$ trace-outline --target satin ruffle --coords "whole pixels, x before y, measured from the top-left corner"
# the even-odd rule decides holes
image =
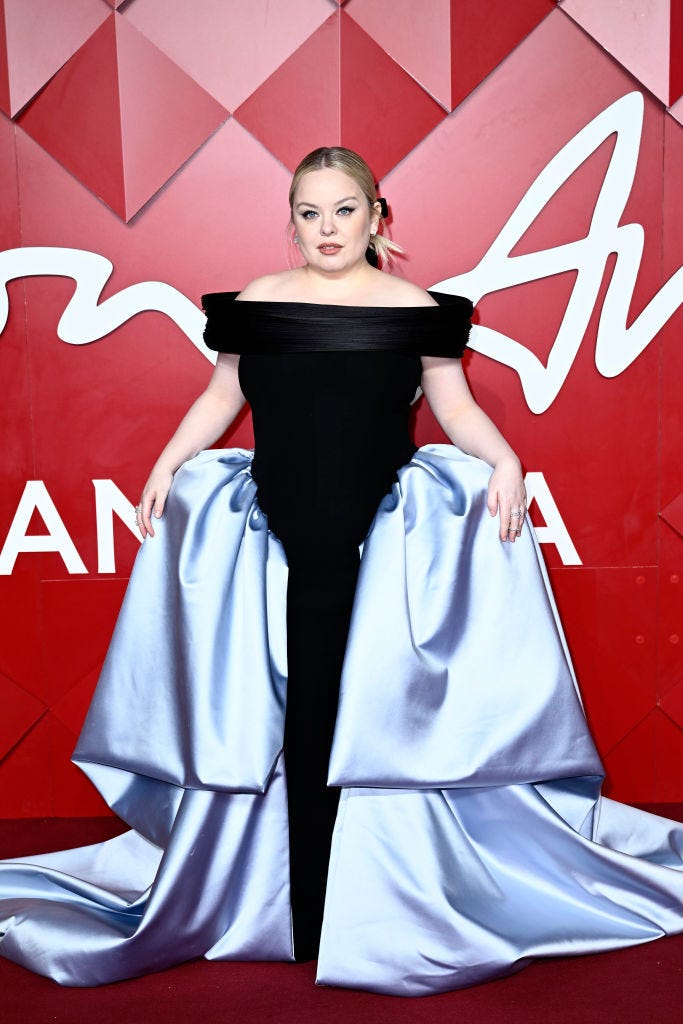
[[[642,942],[683,929],[683,826],[599,798],[601,765],[587,731],[559,620],[533,533],[527,530],[514,546],[501,544],[485,502],[489,468],[449,446],[432,444],[417,451],[380,507],[364,544],[330,766],[330,783],[344,787],[333,840],[317,981],[409,996],[438,992],[508,973],[532,957],[595,951]],[[132,831],[105,844],[0,864],[0,953],[67,985],[91,985],[146,973],[201,954],[212,959],[291,959],[292,953],[289,903],[286,780],[281,754],[286,680],[285,592],[287,570],[283,552],[258,505],[248,451],[204,452],[178,471],[163,519],[138,556],[107,660],[74,757]]]

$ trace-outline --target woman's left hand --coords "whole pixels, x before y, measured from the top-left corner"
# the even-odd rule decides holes
[[[491,516],[500,515],[500,540],[513,543],[521,533],[527,510],[527,497],[520,463],[516,458],[503,459],[496,464],[489,483],[487,504]]]

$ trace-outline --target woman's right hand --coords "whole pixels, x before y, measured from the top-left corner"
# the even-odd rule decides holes
[[[143,539],[148,535],[154,536],[153,518],[160,518],[163,512],[167,496],[173,480],[173,473],[167,470],[155,468],[144,486],[140,502],[136,509],[136,523]]]
[[[157,460],[143,489],[140,503],[136,509],[136,523],[143,539],[148,535],[154,536],[153,520],[162,516],[175,471],[185,462],[210,446],[221,437],[232,423],[245,401],[239,383],[238,368],[240,355],[224,353],[219,353],[214,371],[207,387],[195,401],[183,418],[177,429]]]

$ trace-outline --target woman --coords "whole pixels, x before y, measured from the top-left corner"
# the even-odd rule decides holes
[[[2,952],[67,984],[93,984],[156,969],[201,954],[217,959],[307,959],[319,953],[318,981],[400,994],[424,994],[508,973],[524,958],[621,946],[683,929],[681,827],[612,804],[598,801],[600,762],[586,730],[551,595],[530,532],[522,532],[526,500],[519,460],[469,394],[460,363],[472,304],[455,296],[435,296],[375,269],[366,258],[368,247],[383,256],[390,246],[379,232],[382,210],[368,166],[348,149],[332,148],[309,153],[293,177],[290,215],[304,266],[253,281],[243,292],[206,295],[207,343],[221,352],[210,385],[191,408],[154,467],[136,512],[144,543],[75,758],[133,830],[110,844],[1,867],[0,887],[8,920]],[[408,409],[419,384],[454,448],[434,444],[416,452],[407,434]],[[230,425],[246,398],[253,409],[256,452],[204,452]]]
[[[287,633],[289,672],[285,740],[290,828],[290,864],[296,958],[309,959],[315,955],[322,916],[329,845],[338,794],[326,784],[341,669],[359,562],[358,549],[381,497],[389,488],[397,470],[414,452],[407,435],[407,401],[400,411],[401,419],[383,445],[377,435],[384,430],[379,392],[386,385],[387,355],[370,371],[368,408],[359,409],[360,396],[342,383],[346,368],[368,362],[367,353],[335,351],[332,381],[320,374],[320,353],[288,353],[276,369],[280,409],[274,408],[271,394],[261,408],[264,369],[246,344],[245,356],[252,361],[242,379],[255,404],[257,451],[253,472],[259,486],[260,504],[285,549],[289,568]],[[388,243],[378,234],[381,216],[372,174],[365,162],[347,149],[313,151],[297,168],[290,190],[291,223],[304,266],[252,281],[237,298],[242,301],[353,307],[417,308],[438,305],[423,289],[372,267],[365,254]],[[500,540],[514,542],[522,527],[526,496],[518,458],[471,396],[458,357],[422,356],[421,381],[427,400],[453,443],[495,466],[489,487],[490,514],[500,513]],[[245,401],[238,373],[239,355],[220,352],[212,382],[189,412],[155,466],[144,489],[137,516],[142,536],[153,535],[153,513],[160,517],[176,469],[223,434]],[[334,465],[333,487],[310,486],[310,459],[302,460],[303,477],[277,471],[287,450],[278,451],[278,435],[298,434],[320,448],[321,458]],[[341,484],[336,474],[345,460],[356,458],[366,436],[375,439],[378,455],[353,479],[345,472]],[[418,380],[414,360],[403,357],[399,375],[408,379],[407,398]],[[343,407],[336,415],[351,415],[342,435],[329,403],[335,400]],[[300,497],[317,502],[314,525],[302,513]],[[311,408],[311,395],[324,388],[324,406]],[[208,344],[230,348],[230,341],[213,335]],[[303,383],[304,394],[290,394]],[[263,444],[269,461],[260,459]],[[321,348],[330,350],[323,335]]]

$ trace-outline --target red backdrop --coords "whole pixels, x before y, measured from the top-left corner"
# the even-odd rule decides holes
[[[683,675],[681,664],[683,513],[680,380],[683,376],[682,318],[683,6],[676,0],[523,0],[435,0],[425,5],[406,0],[194,0],[0,0],[0,220],[2,224],[0,373],[3,384],[0,519],[1,648],[0,653],[0,817],[104,813],[103,803],[69,760],[105,652],[135,552],[132,509],[154,458],[210,372],[198,305],[201,292],[240,288],[253,276],[286,266],[287,191],[292,167],[312,147],[340,143],[360,150],[371,163],[391,207],[390,231],[408,253],[395,270],[421,283],[468,293],[477,303],[478,325],[465,366],[475,395],[520,452],[535,499],[532,508],[612,795],[632,801],[683,801]],[[443,439],[426,407],[417,413],[417,443]],[[251,425],[245,415],[226,442],[250,445]]]

